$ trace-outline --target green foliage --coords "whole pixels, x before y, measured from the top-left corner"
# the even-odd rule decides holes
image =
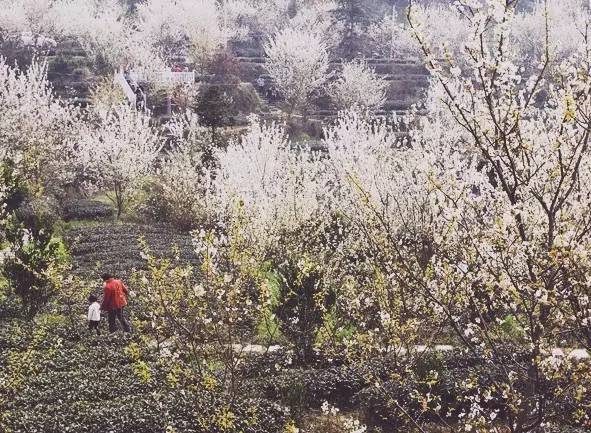
[[[141,189],[141,193],[136,195],[141,198],[135,201],[134,206],[130,209],[131,219],[145,222],[146,219],[156,224],[166,222],[183,231],[189,231],[208,223],[208,215],[203,209],[205,205],[198,208],[195,204],[202,193],[201,191],[193,191],[194,197],[192,200],[182,200],[177,196],[170,193],[171,184],[166,185],[167,180],[156,176],[143,182]]]
[[[4,277],[0,275],[0,305],[3,305],[6,301],[8,297],[9,293],[9,284],[8,280]]]
[[[259,312],[259,298],[260,275],[243,236],[239,221],[233,221],[228,227],[227,237],[213,231],[202,232],[196,242],[201,261],[200,266],[176,266],[169,260],[159,260],[151,256],[147,250],[144,255],[148,262],[148,272],[137,277],[135,286],[139,299],[146,307],[146,315],[141,318],[140,325],[149,338],[166,344],[165,351],[182,360],[185,367],[191,370],[196,386],[209,391],[214,388],[231,400],[238,391],[238,386],[242,379],[237,370],[245,355],[237,348],[251,337]]]
[[[139,380],[143,383],[148,383],[151,381],[152,377],[150,366],[142,359],[142,355],[140,347],[137,343],[133,342],[124,349],[124,352],[128,357],[132,363],[133,372]]]
[[[232,116],[236,114],[236,111],[232,111],[233,107],[233,100],[225,85],[214,84],[206,87],[199,95],[195,104],[195,110],[199,115],[202,124],[213,129],[229,124]]]
[[[92,221],[113,220],[115,211],[112,205],[98,200],[73,200],[66,202],[63,208],[63,218],[66,222],[79,221],[83,222]]]
[[[334,301],[331,297],[326,295],[322,290],[325,283],[325,269],[323,265],[321,247],[331,235],[323,228],[318,228],[314,223],[301,227],[293,232],[284,234],[283,241],[276,249],[271,252],[275,289],[275,301],[272,305],[273,312],[277,319],[282,335],[293,346],[295,361],[300,364],[310,364],[317,356],[315,352],[316,338],[321,329],[325,312],[329,310]],[[305,244],[301,243],[302,238],[307,240]]]
[[[523,329],[519,323],[513,315],[508,315],[500,322],[499,327],[500,331],[508,338],[512,339],[514,341],[518,341],[522,340],[525,334]]]
[[[339,49],[344,58],[352,58],[358,55],[359,52],[363,52],[364,48],[364,44],[363,33],[360,31],[372,21],[371,12],[375,6],[370,4],[371,2],[367,0],[336,0],[336,8],[333,12],[336,20],[342,23],[343,27]]]
[[[323,314],[322,321],[322,325],[318,330],[315,343],[316,347],[324,348],[336,345],[336,347],[343,347],[346,341],[352,339],[358,329],[350,322],[347,322],[341,318],[335,310],[332,308]]]
[[[27,226],[12,215],[4,225],[5,234],[10,247],[10,254],[1,270],[1,274],[8,282],[8,286],[19,298],[22,303],[25,315],[31,318],[56,294],[68,262],[68,253],[62,241],[53,237],[52,232],[52,227],[47,227],[42,220],[37,219],[33,225]]]
[[[261,309],[261,313],[257,325],[257,339],[263,344],[267,346],[274,344],[287,342],[282,334],[281,329],[281,325],[278,318],[275,313],[281,302],[280,295],[281,285],[279,276],[276,272],[268,271],[264,271],[263,283],[262,283],[265,300]]]
[[[241,114],[246,115],[257,112],[260,106],[260,100],[257,93],[252,85],[234,84],[226,84],[215,83],[204,85],[193,105],[193,109],[198,113],[201,125],[205,126],[211,129],[212,134],[210,148],[203,148],[205,162],[212,161],[216,148],[223,148],[226,144],[224,138],[219,130],[226,126],[234,126],[239,123],[237,118]]]
[[[277,315],[281,321],[283,332],[295,346],[297,360],[305,364],[310,362],[314,356],[314,337],[322,319],[321,312],[316,303],[315,295],[321,280],[322,272],[320,267],[306,255],[297,255],[288,258],[277,265],[277,270],[280,280],[281,303],[277,307]]]
[[[9,214],[17,209],[25,200],[28,193],[24,179],[16,174],[15,170],[15,166],[13,162],[9,160],[4,160],[0,165],[0,189],[3,194],[0,198],[0,221]]]
[[[342,408],[350,407],[355,394],[370,384],[364,380],[362,371],[346,366],[320,366],[315,368],[305,369],[297,368],[287,369],[261,379],[261,386],[265,396],[270,399],[279,400],[291,408],[296,415],[300,415],[310,408],[319,408],[324,401],[328,401]]]
[[[0,175],[8,190],[7,196],[3,204],[7,214],[0,222],[8,254],[0,270],[0,274],[9,290],[18,296],[22,304],[24,313],[27,317],[32,318],[49,300],[56,292],[60,285],[61,274],[66,268],[68,261],[68,254],[64,244],[53,236],[53,224],[55,220],[52,209],[42,201],[25,201],[26,190],[10,164],[4,163],[0,169]]]

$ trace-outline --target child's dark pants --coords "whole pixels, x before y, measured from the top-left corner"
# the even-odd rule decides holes
[[[99,327],[100,321],[90,321],[89,320],[88,325],[89,330],[96,330],[97,335],[101,334],[100,333],[100,331]]]

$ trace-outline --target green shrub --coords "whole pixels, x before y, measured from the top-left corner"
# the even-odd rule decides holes
[[[301,414],[308,408],[320,408],[323,403],[327,401],[341,408],[351,407],[352,398],[367,385],[359,371],[353,368],[345,366],[334,366],[325,368],[305,369],[287,369],[260,379],[259,386],[265,398],[272,400],[278,400],[290,407],[295,414]]]
[[[12,254],[4,263],[1,274],[8,282],[8,286],[19,298],[22,304],[25,315],[31,319],[44,306],[57,291],[59,285],[59,281],[66,266],[67,258],[64,247],[60,240],[53,238],[52,234],[38,233],[32,234],[17,223],[13,222],[7,232],[11,246]]]
[[[8,288],[8,294],[13,293],[19,298],[26,316],[32,318],[57,290],[62,273],[68,261],[67,251],[61,241],[53,237],[53,225],[57,219],[54,205],[48,200],[39,199],[31,200],[26,199],[26,189],[23,182],[15,174],[12,166],[5,162],[0,168],[0,178],[7,187],[8,193],[0,206],[6,212],[4,217],[0,216],[0,227],[4,235],[5,259],[0,274],[4,286]]]

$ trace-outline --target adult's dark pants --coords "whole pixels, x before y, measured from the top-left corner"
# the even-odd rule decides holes
[[[124,332],[131,332],[131,327],[128,321],[124,318],[123,308],[115,308],[117,309],[109,310],[108,313],[109,330],[111,333],[118,330],[117,320],[120,322]]]

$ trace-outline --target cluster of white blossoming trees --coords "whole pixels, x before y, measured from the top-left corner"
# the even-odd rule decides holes
[[[384,103],[387,85],[362,60],[346,64],[339,82],[329,86],[329,52],[340,31],[332,16],[338,2],[320,2],[313,0],[303,2],[294,17],[290,11],[291,0],[228,0],[221,2],[210,0],[184,0],[171,3],[166,0],[152,0],[139,3],[132,11],[125,3],[114,0],[103,0],[92,2],[73,0],[3,0],[0,4],[0,41],[30,48],[39,53],[49,50],[63,39],[74,39],[99,64],[117,70],[121,68],[130,69],[141,75],[157,75],[175,65],[189,62],[194,70],[202,71],[212,59],[228,42],[245,40],[251,34],[259,32],[272,36],[264,48],[268,59],[268,69],[277,90],[285,100],[289,112],[302,109],[310,97],[321,88],[328,92],[340,108],[350,108],[354,103],[374,110]]]
[[[147,178],[159,183],[172,208],[194,216],[202,223],[194,235],[202,263],[199,269],[177,268],[149,257],[151,271],[137,284],[150,313],[144,331],[161,341],[176,336],[166,350],[204,362],[195,374],[210,381],[213,360],[224,366],[224,389],[234,392],[240,356],[232,347],[243,342],[242,328],[263,323],[273,342],[273,332],[292,329],[305,351],[354,365],[385,358],[399,366],[395,378],[367,372],[389,408],[406,420],[408,431],[425,432],[432,419],[452,431],[529,433],[546,431],[559,424],[591,429],[591,364],[570,354],[573,349],[591,349],[591,65],[589,35],[591,15],[581,2],[537,2],[530,13],[519,12],[517,0],[458,0],[451,8],[431,9],[409,4],[405,37],[389,16],[371,29],[377,35],[393,32],[425,61],[432,78],[424,108],[402,117],[375,118],[370,111],[382,103],[384,86],[363,61],[353,61],[327,86],[346,111],[325,127],[321,153],[290,142],[282,125],[252,118],[248,130],[205,164],[199,150],[209,135],[190,111],[156,127],[148,114],[120,104],[98,104],[84,110],[54,98],[40,65],[22,71],[0,62],[0,158],[11,161],[36,195],[61,190],[72,184],[82,192],[109,191],[120,212]],[[164,39],[176,38],[198,62],[212,47],[242,31],[234,16],[274,12],[246,1],[210,2],[166,2],[151,0],[138,6],[142,26],[131,28],[112,18],[121,34],[92,30],[113,15],[113,9],[95,9],[91,22],[61,23],[86,28],[88,45],[120,57],[130,41],[151,44],[150,48],[130,50],[165,60]],[[273,33],[265,47],[269,71],[289,105],[297,110],[313,90],[327,83],[328,63],[322,2],[311,2],[306,16],[296,15],[285,29]],[[452,410],[441,391],[447,371],[428,371],[428,379],[418,381],[414,367],[431,348],[449,343],[478,366],[455,384],[458,410]],[[317,313],[303,339],[297,324],[309,317],[296,307],[288,318],[277,313],[277,296],[269,275],[301,295],[295,298]],[[410,384],[408,399],[393,398],[386,381]],[[284,16],[259,16],[263,26],[282,27]],[[77,1],[46,2],[49,9],[82,7]],[[218,26],[220,13],[230,30]],[[199,274],[197,284],[190,278],[191,272]]]

